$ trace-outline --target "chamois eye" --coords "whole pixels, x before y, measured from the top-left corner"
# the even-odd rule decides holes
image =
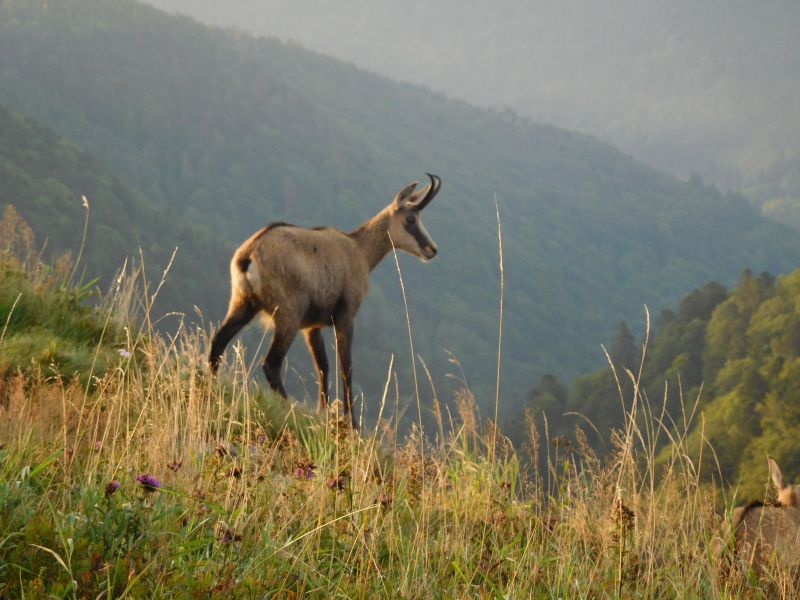
[[[405,220],[406,223],[410,225],[414,223],[416,219],[416,215],[413,214],[413,213],[409,213],[411,214],[406,215]]]

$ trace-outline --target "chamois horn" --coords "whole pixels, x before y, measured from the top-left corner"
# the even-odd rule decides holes
[[[430,188],[424,197],[420,200],[415,208],[417,211],[424,209],[431,200],[436,196],[440,189],[441,185],[441,181],[439,177],[430,173],[426,173],[431,180]]]

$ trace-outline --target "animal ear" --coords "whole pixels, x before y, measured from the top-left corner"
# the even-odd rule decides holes
[[[773,457],[769,456],[768,459],[769,470],[774,484],[779,491],[787,487],[787,485],[784,480],[782,472],[779,466]]]
[[[418,184],[418,181],[415,181],[408,185],[404,188],[395,196],[394,203],[397,208],[401,207],[413,197],[413,193],[415,189]]]

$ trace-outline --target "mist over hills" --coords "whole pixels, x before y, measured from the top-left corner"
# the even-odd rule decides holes
[[[455,0],[412,0],[400,3],[347,0],[334,5],[324,0],[234,0],[223,3],[207,0],[148,0],[151,4],[210,22],[289,40],[403,81],[412,81],[483,106],[507,106],[529,117],[598,135],[640,158],[683,177],[695,172],[723,187],[743,190],[767,214],[800,227],[800,41],[800,4],[789,0],[765,3],[726,0],[690,1],[626,0],[600,3],[589,1],[511,0],[501,3],[466,3]]]
[[[281,220],[309,226],[328,223],[349,230],[382,208],[404,184],[428,171],[441,175],[444,189],[425,212],[425,224],[441,250],[437,260],[426,266],[409,257],[399,257],[411,307],[416,352],[425,359],[445,399],[448,373],[457,372],[444,349],[453,351],[482,404],[493,398],[499,283],[495,197],[501,209],[506,280],[503,385],[505,407],[521,402],[525,392],[546,370],[569,376],[602,362],[599,344],[609,339],[621,317],[635,323],[644,303],[655,309],[672,304],[688,290],[711,279],[731,282],[744,267],[780,273],[793,269],[800,259],[800,242],[790,229],[767,222],[740,196],[720,193],[696,178],[687,184],[642,164],[597,139],[529,121],[509,111],[486,111],[409,84],[400,84],[291,45],[212,28],[129,1],[76,0],[15,2],[0,0],[0,103],[30,115],[96,157],[142,202],[175,217],[109,216],[106,226],[116,229],[133,255],[136,245],[178,246],[192,259],[175,266],[176,307],[199,306],[208,319],[222,319],[228,292],[227,269],[231,248],[267,222]],[[371,290],[356,326],[355,380],[372,398],[382,388],[390,354],[396,355],[402,394],[412,391],[402,297],[391,257],[374,273]],[[298,347],[291,363],[309,379],[312,366]],[[175,242],[177,224],[206,233]],[[110,268],[95,258],[108,250],[97,243],[88,249],[105,276]],[[20,210],[36,217],[44,212],[24,199]],[[65,194],[52,196],[57,203],[78,202]],[[290,371],[290,384],[303,391]],[[50,197],[44,189],[29,197]]]

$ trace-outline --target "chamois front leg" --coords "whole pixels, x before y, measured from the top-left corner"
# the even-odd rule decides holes
[[[292,327],[286,326],[280,327],[276,322],[276,327],[269,350],[263,364],[263,369],[267,379],[271,387],[282,396],[286,399],[287,395],[281,380],[281,369],[283,361],[297,333],[297,327]]]
[[[344,393],[344,408],[345,416],[349,415],[353,428],[356,429],[356,420],[352,410],[352,361],[351,356],[352,340],[354,329],[352,319],[347,321],[335,323],[336,339]]]
[[[328,383],[329,365],[324,345],[324,340],[321,328],[313,328],[305,330],[306,341],[317,371],[319,390],[319,410],[324,411],[327,405],[328,397]]]

